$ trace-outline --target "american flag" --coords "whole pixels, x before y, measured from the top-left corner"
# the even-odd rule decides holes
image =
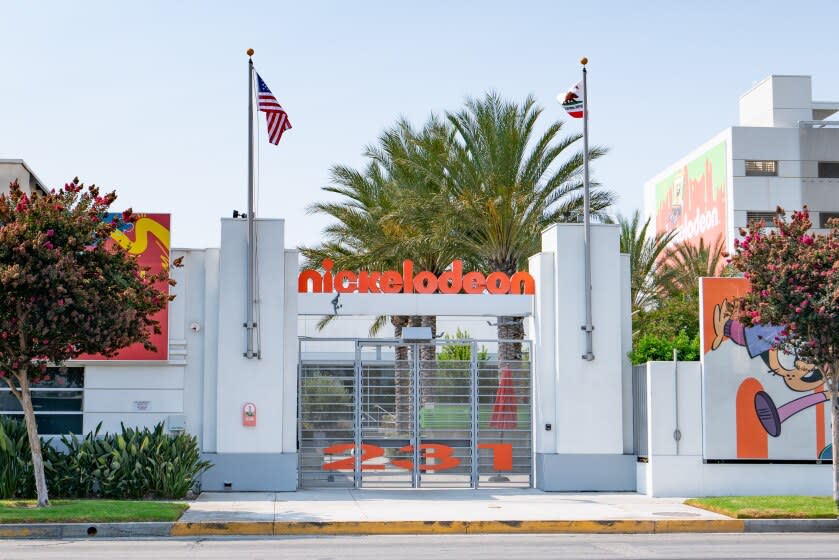
[[[287,114],[257,72],[258,90],[258,110],[265,112],[267,117],[267,123],[269,142],[275,145],[279,144],[282,134],[292,126],[288,119]]]

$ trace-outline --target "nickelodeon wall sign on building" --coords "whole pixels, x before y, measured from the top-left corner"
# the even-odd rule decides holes
[[[301,270],[298,281],[298,292],[303,293],[361,293],[476,294],[486,293],[501,295],[511,294],[520,295],[533,295],[535,291],[535,281],[529,273],[521,271],[510,276],[503,272],[493,272],[487,275],[476,271],[463,273],[463,263],[459,259],[453,262],[451,268],[438,276],[429,271],[414,272],[413,261],[407,260],[403,261],[402,271],[363,271],[355,272],[347,270],[333,271],[334,262],[326,258],[322,263],[323,273],[312,269]]]

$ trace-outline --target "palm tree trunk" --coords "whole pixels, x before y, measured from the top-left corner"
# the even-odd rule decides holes
[[[506,367],[510,367],[521,361],[522,357],[522,344],[514,341],[523,340],[524,336],[523,317],[503,316],[497,318],[497,333],[499,340],[506,342],[499,342],[498,351],[498,355],[499,369],[502,370]],[[506,273],[510,278],[516,271],[517,266],[515,262],[506,261],[494,263],[493,270]]]
[[[426,345],[422,345],[420,349],[420,377],[422,381],[422,403],[428,403],[433,402],[436,367],[436,347],[433,343]],[[433,340],[436,335],[437,316],[423,316],[421,319],[421,326],[426,327],[430,327]]]
[[[513,316],[503,316],[498,318],[497,332],[499,340],[512,341],[523,340],[524,336],[523,317]],[[522,360],[522,344],[519,342],[503,342],[499,344],[499,362],[515,362]]]
[[[24,413],[24,419],[31,451],[31,455],[37,495],[37,507],[44,507],[49,505],[48,491],[46,482],[41,444],[37,431],[37,427],[26,368],[17,372],[16,377],[19,384],[19,393],[13,392],[20,402]]]
[[[395,414],[396,432],[403,433],[408,431],[411,424],[411,369],[408,360],[408,346],[396,345],[395,350],[394,387],[395,395]],[[406,316],[391,316],[391,322],[394,328],[394,337],[401,340],[403,327],[408,325],[410,319]]]

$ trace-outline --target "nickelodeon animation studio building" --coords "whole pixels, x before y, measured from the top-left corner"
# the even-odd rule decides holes
[[[285,248],[283,219],[257,219],[222,218],[220,248],[170,249],[168,214],[147,214],[114,234],[115,239],[151,267],[168,267],[171,259],[183,258],[183,267],[172,269],[174,299],[159,318],[163,327],[155,353],[130,347],[113,359],[76,360],[67,370],[60,386],[33,390],[61,393],[36,413],[44,435],[118,430],[120,424],[148,427],[163,422],[169,431],[193,433],[213,467],[201,476],[202,491],[290,491],[313,488],[534,488],[549,491],[638,491],[654,496],[773,494],[825,495],[830,486],[829,415],[825,415],[823,385],[815,370],[758,343],[730,314],[726,303],[748,288],[743,279],[704,279],[701,307],[701,362],[653,362],[632,368],[628,358],[632,340],[629,257],[619,252],[619,225],[590,224],[590,275],[585,274],[585,224],[556,224],[542,232],[541,251],[529,258],[527,269],[511,274],[466,270],[457,259],[439,276],[404,260],[399,270],[342,270],[325,260],[317,270],[300,270],[298,251]],[[773,152],[737,155],[728,136],[667,169],[653,183],[670,216],[678,201],[700,201],[675,217],[718,216],[697,230],[739,220],[738,194],[731,195],[740,157],[778,161],[779,175],[787,164]],[[0,173],[35,188],[44,188],[21,160],[0,160]],[[421,321],[387,321],[384,335],[371,339],[367,329],[374,318],[437,317],[437,333]],[[524,323],[524,339],[498,340],[495,327],[501,320]],[[716,197],[694,195],[691,189],[728,194],[718,207]],[[783,133],[768,127],[748,133]],[[590,297],[586,297],[586,276],[590,276]],[[331,318],[323,330],[315,325]]]
[[[318,270],[300,270],[298,252],[284,247],[284,220],[255,218],[253,237],[262,241],[249,268],[249,220],[241,218],[222,218],[220,248],[180,249],[169,247],[169,214],[139,214],[139,219],[115,232],[113,237],[153,269],[182,257],[184,266],[172,269],[174,299],[158,318],[163,328],[154,353],[130,346],[114,358],[78,360],[70,363],[60,391],[76,405],[43,408],[36,413],[43,435],[92,432],[101,423],[101,432],[118,430],[120,426],[153,426],[163,421],[168,431],[193,433],[213,467],[202,475],[201,491],[293,491],[300,488],[533,487],[549,490],[635,490],[632,432],[628,258],[619,253],[617,225],[591,225],[593,360],[587,360],[582,268],[568,263],[583,263],[583,224],[556,225],[543,232],[541,252],[530,257],[528,270],[513,273],[466,271],[458,260],[439,276],[404,262],[399,270],[335,270],[327,260]],[[382,316],[438,316],[438,330],[449,336],[434,338],[429,327],[407,325],[378,339],[366,336],[371,318]],[[522,318],[528,336],[518,340],[497,340],[494,325],[500,319]],[[24,185],[31,182],[29,169],[21,161],[13,171]],[[338,316],[323,332],[312,325],[325,316]],[[473,337],[456,340],[458,327],[472,332]],[[253,290],[247,288],[253,270]]]

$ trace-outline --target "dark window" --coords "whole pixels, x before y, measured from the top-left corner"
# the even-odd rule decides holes
[[[771,160],[747,160],[745,163],[745,172],[746,176],[777,176],[777,161]]]
[[[80,412],[76,414],[35,414],[39,436],[52,435],[81,434],[83,430],[83,416]],[[15,418],[23,422],[24,418],[22,414],[1,414],[4,416]]]
[[[839,219],[839,212],[820,212],[819,221],[819,228],[829,228],[828,222],[832,219]]]
[[[773,221],[777,214],[776,212],[768,211],[747,211],[747,224],[764,220],[767,226],[773,226]]]
[[[33,382],[31,386],[32,400],[40,435],[56,435],[72,433],[79,434],[83,428],[83,405],[84,367],[63,367],[61,368],[50,368],[38,382]],[[0,388],[0,415],[23,420],[22,409],[17,399],[4,383]]]
[[[818,178],[839,178],[839,162],[818,162]]]

